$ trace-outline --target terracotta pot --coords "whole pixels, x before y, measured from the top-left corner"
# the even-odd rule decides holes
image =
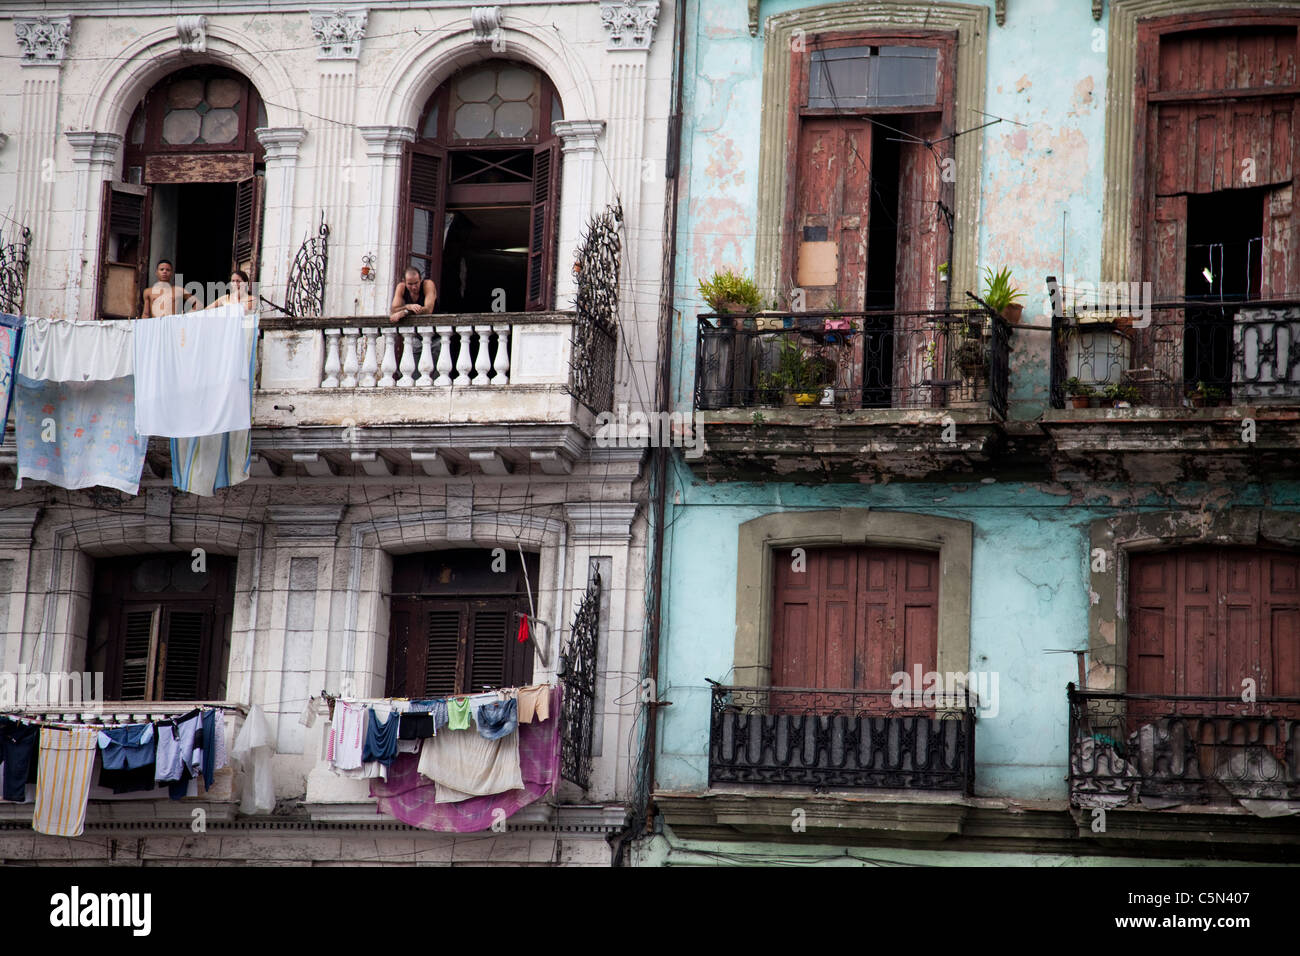
[[[1192,395],[1190,398],[1191,405],[1195,408],[1204,408],[1207,404],[1207,399],[1205,396],[1197,395]]]
[[[1005,320],[1011,324],[1018,325],[1021,321],[1024,305],[1017,303],[1011,303],[1004,307],[1000,313]]]
[[[1070,397],[1073,408],[1078,409],[1086,408],[1090,407],[1091,397],[1084,395],[1074,395]]]

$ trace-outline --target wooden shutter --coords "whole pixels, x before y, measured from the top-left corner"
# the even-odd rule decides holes
[[[552,307],[555,264],[558,246],[557,239],[561,169],[560,148],[558,142],[535,148],[533,171],[533,197],[531,210],[526,298],[526,311],[543,311]]]
[[[106,180],[103,186],[101,212],[99,277],[95,315],[99,318],[133,318],[141,313],[143,292],[148,283],[147,272],[149,264],[151,188]]]
[[[239,181],[236,185],[234,228],[232,257],[233,269],[243,270],[253,281],[257,281],[260,262],[260,245],[264,200],[265,179],[256,175]]]
[[[506,672],[507,640],[511,639],[507,632],[508,622],[513,616],[505,605],[500,602],[473,602],[481,606],[473,607],[470,613],[471,623],[469,649],[468,683],[464,688],[464,692],[477,692],[487,688],[503,687],[506,682]]]
[[[165,624],[165,638],[160,649],[159,665],[162,675],[159,699],[191,701],[205,699],[207,634],[211,626],[211,614],[200,610],[167,609],[164,614]]]
[[[461,636],[463,629],[465,615],[461,609],[427,609],[421,618],[424,628],[419,666],[420,684],[425,695],[434,696],[456,693],[459,686]]]
[[[1300,226],[1295,211],[1293,183],[1270,190],[1265,202],[1263,232],[1264,239],[1263,264],[1260,295],[1262,299],[1278,299],[1293,298],[1300,294]]]
[[[401,282],[405,268],[413,265],[437,284],[441,284],[441,265],[446,195],[446,154],[443,148],[422,143],[408,145],[404,153],[402,172],[402,196],[398,256],[395,265],[395,281]],[[417,228],[417,215],[421,220],[422,228]]]
[[[805,571],[795,572],[790,551],[776,552],[771,670],[773,686],[877,690],[890,690],[892,674],[921,666],[923,673],[936,669],[937,659],[938,553],[891,549],[806,549]]]
[[[1193,549],[1136,555],[1130,559],[1128,691],[1161,695],[1240,695],[1245,677],[1255,680],[1258,694],[1292,696],[1300,687],[1300,555],[1243,549]]]
[[[125,701],[142,701],[153,699],[152,689],[154,685],[161,609],[157,606],[150,608],[127,609],[123,614],[121,629],[121,655],[118,674],[110,693],[117,699]]]

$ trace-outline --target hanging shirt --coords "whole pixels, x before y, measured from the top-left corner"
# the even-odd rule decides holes
[[[4,774],[3,799],[8,801],[25,802],[27,783],[36,781],[34,775],[38,768],[38,755],[37,751],[40,728],[5,718],[0,718],[0,764],[3,764]]]
[[[362,757],[363,762],[377,761],[386,766],[390,766],[396,755],[400,714],[390,712],[386,721],[381,723],[375,710],[372,706],[369,711],[367,728]]]
[[[454,698],[447,701],[449,719],[448,724],[448,730],[464,730],[470,727],[471,708],[470,700],[465,698]]]
[[[362,765],[366,728],[367,709],[361,705],[340,700],[335,705],[334,722],[331,731],[330,754],[330,762],[335,769],[342,770],[360,769]]]
[[[514,732],[518,724],[517,713],[517,701],[512,699],[502,701],[486,702],[476,710],[474,715],[479,734],[486,739],[495,740]]]
[[[40,732],[40,763],[32,827],[38,832],[53,836],[78,837],[83,832],[92,774],[99,733],[95,727],[78,726],[66,730],[43,727]]]
[[[135,390],[136,428],[141,434],[180,438],[191,438],[249,429],[252,423],[249,396],[249,356],[246,346],[243,307],[237,304],[215,309],[135,320]]]

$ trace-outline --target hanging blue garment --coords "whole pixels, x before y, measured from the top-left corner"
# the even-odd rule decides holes
[[[397,755],[399,716],[395,711],[390,713],[386,722],[381,724],[374,709],[370,708],[362,754],[362,763],[377,761],[385,766],[390,766]]]
[[[480,736],[489,740],[495,740],[506,736],[514,731],[518,725],[517,714],[517,699],[484,703],[473,712]]]

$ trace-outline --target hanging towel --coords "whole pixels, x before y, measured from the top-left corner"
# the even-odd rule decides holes
[[[191,439],[251,428],[249,389],[249,370],[243,307],[237,304],[215,309],[135,320],[136,427],[142,434]]]
[[[529,630],[528,617],[521,615],[517,638],[517,643],[526,643],[529,638]]]
[[[514,732],[490,741],[478,734],[445,734],[426,740],[423,745],[418,767],[420,773],[437,784],[436,803],[458,802],[473,796],[490,795],[523,788],[519,749],[519,734]]]
[[[99,731],[93,727],[80,726],[65,730],[42,728],[40,734],[40,763],[32,827],[38,832],[53,836],[78,837],[83,831]]]
[[[137,494],[147,448],[147,438],[135,430],[134,385],[131,376],[104,381],[56,382],[34,380],[18,375],[15,411],[18,489],[24,478],[39,479],[70,490],[102,485],[132,495]]]
[[[7,421],[17,373],[21,361],[21,356],[24,339],[24,321],[21,317],[5,313],[0,313],[0,388],[3,392],[3,417],[0,417],[0,429]]]
[[[274,785],[271,768],[271,757],[273,753],[272,739],[261,708],[257,705],[252,705],[230,752],[230,757],[251,774],[250,784],[245,787],[240,809],[243,814],[268,813],[274,809],[275,803]]]
[[[47,381],[104,381],[132,376],[135,369],[134,320],[79,321],[28,317],[24,328],[22,354],[18,366],[18,373],[26,378]]]
[[[251,432],[247,429],[206,436],[170,439],[174,487],[182,491],[202,496],[211,496],[215,489],[233,486],[248,479],[251,460]],[[255,377],[257,328],[255,319],[245,331],[245,346],[248,357],[248,399],[251,421],[252,387]]]

